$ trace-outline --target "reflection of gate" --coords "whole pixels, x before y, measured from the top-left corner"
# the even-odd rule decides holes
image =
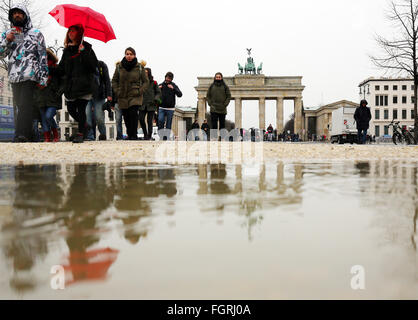
[[[259,129],[266,130],[265,111],[265,106],[266,100],[272,100],[276,101],[276,127],[279,132],[283,132],[284,123],[283,122],[283,100],[294,100],[295,110],[295,133],[301,134],[303,129],[302,112],[302,94],[305,87],[302,84],[302,77],[298,76],[294,77],[267,77],[264,75],[236,75],[233,77],[224,77],[225,82],[230,88],[232,99],[235,99],[235,128],[242,128],[242,100],[259,100]],[[208,89],[213,81],[213,77],[198,77],[198,86],[194,88],[198,91],[198,116],[199,124],[202,124],[207,110],[206,95]]]

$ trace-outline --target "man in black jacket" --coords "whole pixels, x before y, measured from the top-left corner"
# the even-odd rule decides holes
[[[165,77],[165,81],[159,85],[162,93],[162,102],[159,108],[158,121],[158,129],[160,130],[165,128],[171,130],[172,123],[172,119],[174,114],[176,102],[176,97],[182,97],[182,93],[176,84],[172,81],[174,77],[173,72],[168,72]]]
[[[362,100],[359,107],[355,110],[354,118],[357,124],[358,134],[358,143],[361,144],[365,144],[366,142],[367,135],[367,131],[369,128],[369,123],[371,119],[371,114],[370,110],[367,106],[367,103],[368,104],[366,100]]]

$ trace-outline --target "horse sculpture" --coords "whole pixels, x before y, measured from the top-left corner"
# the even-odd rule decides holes
[[[244,70],[244,69],[240,64],[239,62],[238,65],[239,74],[243,74]]]
[[[248,57],[247,60],[247,64],[245,66],[245,74],[256,74],[256,68],[252,57]]]
[[[257,69],[257,74],[261,74],[262,73],[262,69],[263,63],[261,62],[259,67]]]

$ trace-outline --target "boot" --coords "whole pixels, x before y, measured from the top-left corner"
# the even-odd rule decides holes
[[[60,140],[59,134],[57,128],[53,128],[52,130],[53,136],[53,142],[59,142]]]
[[[44,142],[51,142],[51,135],[49,131],[45,132],[44,133]]]

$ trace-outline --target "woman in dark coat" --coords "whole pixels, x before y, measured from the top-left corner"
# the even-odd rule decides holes
[[[231,94],[229,88],[224,81],[222,73],[218,72],[215,76],[213,84],[210,87],[207,92],[207,100],[210,107],[211,123],[212,129],[218,130],[218,121],[219,123],[219,129],[225,129],[225,120],[227,113],[227,108],[230,102],[231,98]]]
[[[137,134],[138,126],[138,109],[143,103],[143,95],[149,84],[149,80],[142,65],[138,61],[136,57],[136,51],[132,48],[127,48],[125,51],[125,56],[121,62],[117,63],[114,75],[112,81],[112,86],[117,97],[118,101],[118,106],[122,113],[127,130],[129,140],[138,140]]]
[[[64,93],[67,104],[68,113],[78,122],[78,134],[73,140],[74,143],[82,143],[88,131],[86,120],[86,108],[87,104],[92,98],[94,87],[94,76],[98,64],[99,63],[90,43],[83,41],[84,29],[81,25],[76,25],[69,28],[64,42],[65,48],[59,66],[60,73],[65,77],[64,88]]]
[[[154,81],[152,74],[152,70],[149,68],[145,68],[145,71],[148,77],[149,81],[149,85],[143,96],[143,102],[139,109],[139,121],[144,133],[144,140],[151,140],[153,129],[153,124],[154,116],[157,110],[157,105],[161,103],[161,91],[156,81]],[[147,124],[145,121],[145,117],[147,117]]]

